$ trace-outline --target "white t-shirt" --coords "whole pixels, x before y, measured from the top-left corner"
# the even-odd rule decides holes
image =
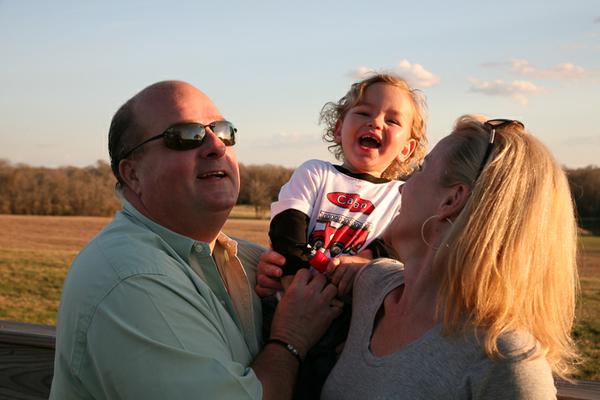
[[[331,258],[343,254],[354,255],[364,248],[374,239],[381,236],[387,226],[399,212],[401,200],[399,191],[402,181],[391,181],[362,174],[351,176],[337,169],[331,163],[319,160],[309,160],[296,169],[289,181],[281,188],[278,201],[271,204],[271,218],[288,209],[295,209],[307,215],[310,220],[307,233],[309,245],[318,248],[324,247]]]

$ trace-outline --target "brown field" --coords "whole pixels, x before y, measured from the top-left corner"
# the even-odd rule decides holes
[[[93,217],[18,216],[11,215],[0,215],[0,319],[49,324],[55,324],[57,307],[64,278],[69,265],[82,247],[109,222],[112,218]],[[582,292],[577,312],[577,322],[574,333],[580,349],[584,356],[584,360],[577,378],[600,381],[600,275],[600,237],[583,237],[582,242],[582,256],[580,260],[580,272]],[[248,219],[254,214],[250,208],[235,209],[235,219],[229,219],[224,230],[230,235],[250,240],[267,246],[268,241],[267,236],[268,220]]]
[[[81,248],[112,219],[108,217],[73,217],[0,215],[0,319],[14,320],[37,323],[54,324],[61,289],[68,267]],[[228,234],[250,240],[264,245],[268,244],[267,234],[268,220],[232,219],[227,222],[225,230]]]

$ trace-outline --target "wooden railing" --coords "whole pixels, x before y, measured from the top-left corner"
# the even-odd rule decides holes
[[[30,324],[8,321],[0,321],[0,399],[33,399],[48,399],[53,373],[53,368],[55,341],[55,328],[51,326]]]
[[[8,321],[0,321],[0,399],[29,400],[48,399],[53,373],[53,365],[55,342],[55,330],[53,326],[31,324]],[[563,382],[557,382],[558,400],[600,400],[600,382],[593,381],[578,381],[574,384]]]

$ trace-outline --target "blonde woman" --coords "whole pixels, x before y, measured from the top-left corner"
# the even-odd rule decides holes
[[[425,159],[423,166],[402,188],[402,209],[386,233],[386,240],[403,264],[386,259],[375,260],[358,273],[354,288],[352,326],[344,349],[322,392],[322,399],[550,399],[556,396],[552,375],[567,377],[574,354],[570,333],[572,327],[577,280],[576,263],[576,227],[569,189],[564,173],[546,148],[517,121],[505,120],[482,121],[465,115],[459,119],[452,134],[442,140]]]

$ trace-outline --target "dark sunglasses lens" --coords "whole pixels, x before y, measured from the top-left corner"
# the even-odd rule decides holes
[[[164,142],[167,147],[174,150],[186,150],[199,147],[203,142],[206,133],[204,125],[194,123],[173,125],[164,133]],[[227,146],[231,146],[235,144],[235,137],[236,129],[233,124],[227,121],[215,121],[208,126],[217,137]]]
[[[214,134],[227,146],[231,146],[235,144],[235,134],[237,130],[230,121],[215,121],[209,125]]]
[[[174,150],[186,150],[198,147],[202,144],[205,135],[205,131],[203,126],[199,124],[183,124],[179,125],[175,125],[169,128],[165,133],[164,140],[167,147]]]
[[[503,128],[510,125],[515,124],[522,128],[523,130],[524,126],[523,123],[517,120],[499,119],[493,119],[495,120],[490,120],[485,122],[485,126],[486,125],[490,128],[494,129],[498,129]]]

